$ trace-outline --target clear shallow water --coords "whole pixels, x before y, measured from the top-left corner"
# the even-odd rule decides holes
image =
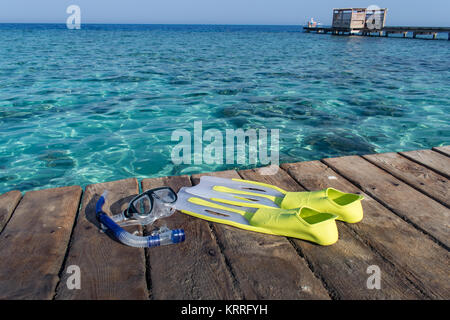
[[[210,128],[255,128],[280,129],[280,162],[293,162],[335,156],[427,148],[450,143],[450,42],[387,38],[339,37],[301,33],[298,27],[264,26],[225,26],[85,25],[82,30],[67,30],[64,25],[0,25],[0,193],[14,189],[25,190],[77,184],[82,185],[131,177],[143,178],[227,169],[239,166],[213,165],[174,165],[170,158],[171,150],[178,143],[170,141],[173,130],[183,128],[193,131],[194,120],[203,120],[203,130]]]

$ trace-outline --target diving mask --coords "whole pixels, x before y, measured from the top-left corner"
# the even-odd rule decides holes
[[[131,200],[127,208],[122,213],[112,216],[113,221],[121,226],[138,225],[151,225],[155,220],[170,216],[175,212],[174,205],[177,200],[177,194],[169,187],[161,187],[145,191],[138,195]]]

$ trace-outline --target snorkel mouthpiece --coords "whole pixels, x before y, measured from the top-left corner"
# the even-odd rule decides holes
[[[174,229],[176,230],[172,230],[171,239],[172,243],[179,243],[184,241],[185,239],[185,234],[183,229]]]

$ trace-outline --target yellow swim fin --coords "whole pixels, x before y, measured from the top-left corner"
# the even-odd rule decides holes
[[[350,193],[345,193],[333,188],[328,188],[323,190],[308,192],[289,192],[275,186],[259,182],[237,179],[229,179],[207,176],[203,176],[200,180],[200,184],[186,189],[187,193],[226,204],[258,208],[270,208],[293,209],[305,206],[321,212],[335,214],[339,220],[351,223],[359,222],[363,217],[363,210],[361,204],[363,196]]]
[[[308,192],[287,192],[281,203],[281,208],[290,209],[296,208],[300,205],[304,205],[309,206],[321,212],[329,212],[337,215],[338,219],[350,223],[356,223],[362,220],[363,216],[363,211],[361,203],[363,196],[350,193],[345,193],[333,188],[328,188],[323,190]]]
[[[178,194],[178,198],[175,208],[186,214],[213,222],[226,224],[246,230],[275,235],[291,237],[310,241],[322,245],[330,245],[334,243],[338,240],[338,232],[335,220],[338,216],[328,213],[323,213],[305,206],[295,209],[265,208],[254,208],[242,206],[227,205],[192,195],[186,192],[186,188],[182,188]]]

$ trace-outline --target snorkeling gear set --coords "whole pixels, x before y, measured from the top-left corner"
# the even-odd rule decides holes
[[[174,230],[164,229],[154,235],[146,237],[133,236],[124,230],[120,226],[138,224],[151,224],[157,219],[169,216],[176,210],[192,216],[213,222],[226,224],[246,230],[307,240],[322,245],[330,245],[338,241],[338,232],[335,219],[350,223],[359,222],[363,216],[363,212],[361,204],[362,196],[355,194],[342,192],[332,188],[309,192],[288,192],[275,186],[258,182],[238,179],[229,179],[207,176],[202,176],[198,185],[191,187],[182,187],[177,195],[172,189],[166,187],[149,190],[134,198],[131,202],[127,210],[111,218],[101,211],[103,195],[97,204],[97,217],[101,224],[112,230],[114,235],[123,243],[134,246],[147,247],[182,242],[185,238],[184,231],[180,229]]]

